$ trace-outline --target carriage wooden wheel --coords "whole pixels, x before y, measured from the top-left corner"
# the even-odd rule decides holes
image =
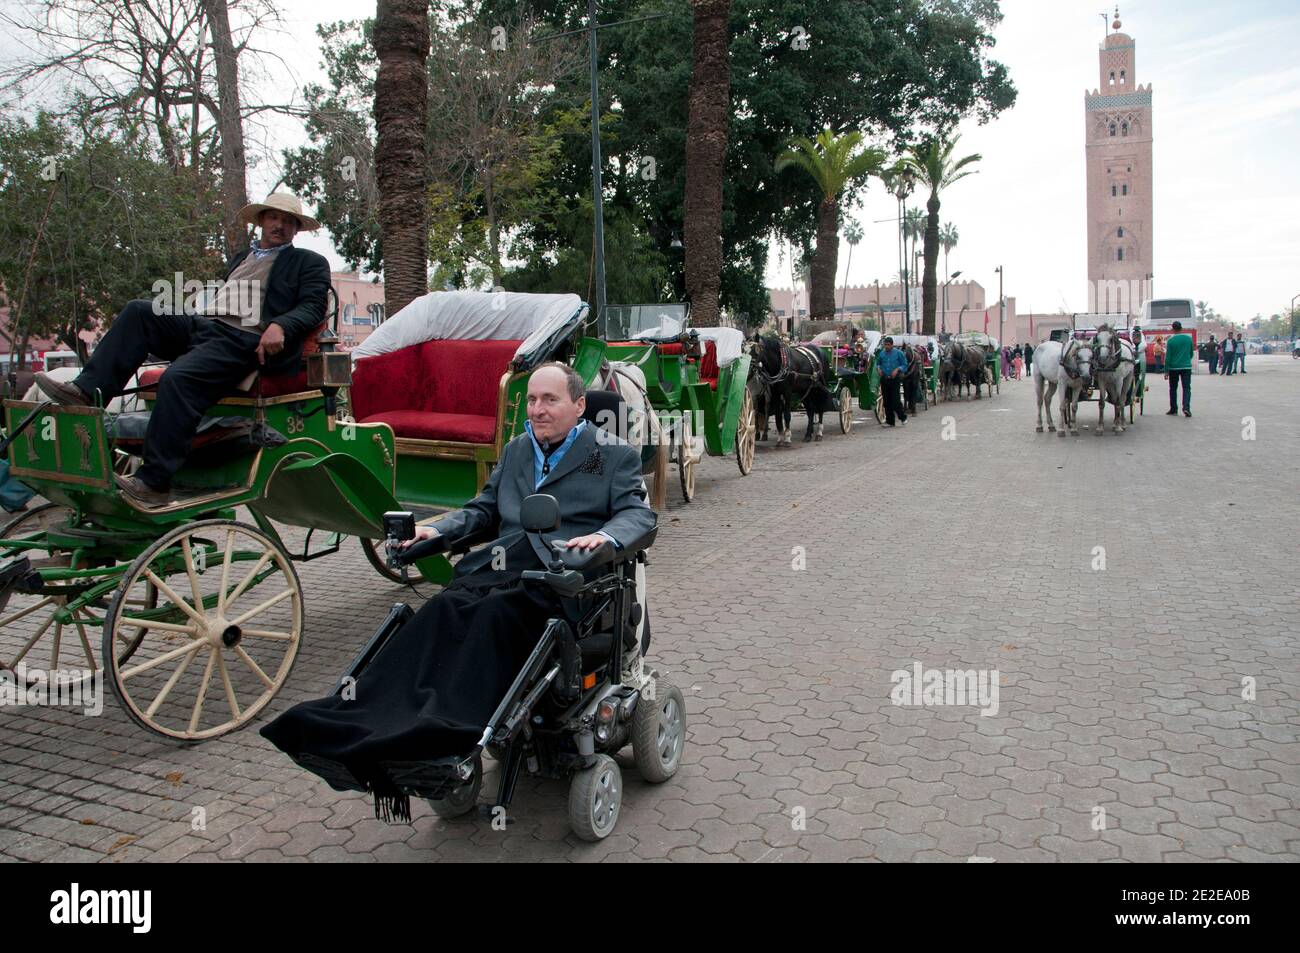
[[[886,420],[883,385],[878,389],[873,407],[873,414],[878,424],[884,427]]]
[[[253,720],[283,686],[299,650],[303,628],[302,587],[286,551],[262,529],[230,520],[207,520],[176,527],[148,547],[128,568],[109,605],[103,627],[102,652],[107,679],[131,718],[146,728],[179,740],[196,740],[226,734]],[[157,593],[154,607],[142,605],[151,587]]]
[[[746,385],[744,391],[736,433],[736,460],[741,473],[747,475],[752,471],[756,448],[757,418],[753,394]]]
[[[847,384],[841,384],[838,396],[840,405],[839,414],[840,429],[842,434],[847,434],[851,431],[853,422],[852,392]]]
[[[696,486],[696,471],[700,457],[696,447],[696,440],[693,430],[690,412],[681,415],[681,424],[678,432],[679,440],[676,449],[680,480],[685,502],[691,502],[695,496]]]

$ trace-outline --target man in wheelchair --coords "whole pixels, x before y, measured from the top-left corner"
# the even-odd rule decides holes
[[[550,363],[531,374],[526,432],[510,441],[479,496],[394,550],[394,562],[403,565],[440,551],[455,554],[480,541],[492,541],[460,559],[452,583],[415,613],[399,603],[329,697],[299,704],[261,730],[264,736],[336,789],[366,791],[375,797],[377,816],[409,821],[409,797],[425,797],[443,818],[466,813],[476,807],[485,749],[501,763],[497,805],[508,805],[521,769],[547,777],[572,777],[568,813],[578,835],[594,841],[612,831],[621,798],[621,775],[612,755],[631,740],[639,770],[649,781],[664,781],[677,770],[686,725],[680,692],[641,664],[649,626],[638,584],[643,578],[644,551],[653,542],[657,518],[646,502],[639,453],[597,426],[580,377],[567,365]]]

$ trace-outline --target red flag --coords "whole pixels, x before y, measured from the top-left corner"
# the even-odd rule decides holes
[[[988,309],[986,309],[984,313],[984,331],[987,335],[988,331],[989,319]]]

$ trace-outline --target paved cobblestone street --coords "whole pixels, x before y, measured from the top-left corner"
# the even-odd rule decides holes
[[[828,420],[826,441],[777,451],[761,444],[752,475],[744,478],[730,458],[702,464],[696,502],[683,505],[675,481],[651,558],[652,664],[682,687],[691,723],[679,774],[661,786],[646,785],[624,757],[625,800],[616,831],[599,845],[580,843],[568,830],[565,783],[523,780],[504,833],[481,817],[447,823],[416,802],[412,825],[384,825],[363,796],[335,793],[271,747],[254,728],[186,748],[136,728],[111,699],[98,719],[52,709],[0,709],[0,854],[6,860],[109,861],[673,860],[1086,861],[1294,861],[1300,858],[1300,603],[1295,577],[1300,519],[1300,361],[1251,356],[1248,377],[1194,376],[1194,418],[1167,417],[1163,382],[1154,376],[1144,418],[1122,435],[1034,433],[1032,383],[1007,382],[993,399],[940,404],[895,430],[883,430],[865,413],[846,437]],[[271,714],[327,691],[391,605],[413,594],[378,578],[351,539],[339,555],[300,565],[310,613],[303,651]],[[998,670],[998,705],[895,705],[891,672],[924,669]],[[192,829],[197,807],[206,809],[206,830]],[[1242,439],[1245,417],[1253,417],[1256,439]],[[1080,412],[1091,429],[1096,408]]]

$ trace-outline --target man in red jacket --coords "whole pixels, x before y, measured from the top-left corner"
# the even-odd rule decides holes
[[[274,373],[298,373],[304,338],[324,321],[331,273],[325,257],[291,244],[298,231],[319,229],[319,223],[303,213],[299,199],[287,193],[272,193],[264,203],[252,203],[240,211],[239,221],[261,227],[261,238],[233,258],[221,283],[181,313],[173,313],[169,295],[128,303],[99,344],[80,375],[72,382],[61,382],[41,373],[35,377],[42,390],[62,405],[91,405],[97,393],[103,405],[123,392],[132,375],[151,354],[172,362],[160,380],[157,400],[147,429],[142,464],[133,476],[117,478],[119,486],[130,498],[149,507],[167,504],[172,476],[181,467],[202,416],[218,399],[259,369]]]

